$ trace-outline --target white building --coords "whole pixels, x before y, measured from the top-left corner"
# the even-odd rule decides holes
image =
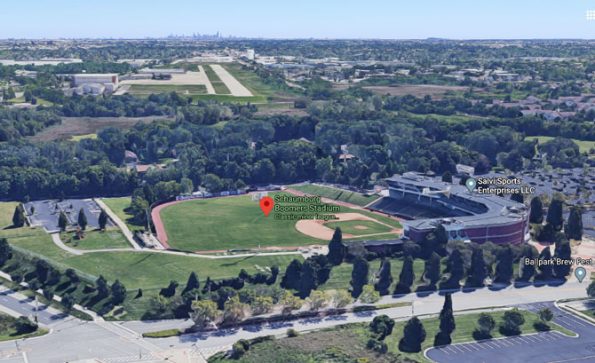
[[[254,49],[247,49],[246,54],[246,56],[249,60],[254,61],[255,59],[255,53]]]
[[[77,87],[86,84],[95,83],[100,84],[104,84],[111,83],[117,88],[119,80],[118,78],[118,74],[107,73],[105,74],[82,73],[78,74],[73,74],[73,86]]]

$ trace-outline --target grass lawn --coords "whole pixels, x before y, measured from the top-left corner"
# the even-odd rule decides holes
[[[231,95],[219,94],[211,95],[213,94],[205,94],[203,95],[192,95],[193,101],[200,100],[212,100],[222,102],[235,103],[239,103],[243,104],[248,103],[263,103],[267,102],[266,97],[261,95],[240,97]]]
[[[16,206],[20,203],[18,202],[0,202],[0,230],[1,228],[10,227],[12,224],[12,219]]]
[[[325,226],[334,229],[338,227],[341,228],[342,232],[346,234],[351,234],[355,236],[371,234],[378,233],[387,233],[391,231],[391,228],[372,221],[367,221],[353,221],[331,222],[325,224]]]
[[[302,334],[296,337],[272,340],[254,344],[240,359],[232,361],[241,363],[272,362],[282,362],[305,363],[322,361],[343,362],[407,362],[412,361],[429,362],[423,355],[423,350],[432,346],[434,336],[438,330],[439,322],[438,318],[422,319],[426,332],[426,339],[422,346],[422,353],[403,353],[398,350],[398,343],[402,336],[405,321],[396,322],[392,334],[385,339],[389,352],[385,354],[378,354],[366,348],[366,343],[371,336],[368,324],[351,324]],[[455,315],[456,329],[452,335],[453,343],[458,343],[474,341],[472,334],[479,314]],[[533,323],[538,320],[537,315],[526,311],[521,311],[525,318],[525,323],[522,327],[522,334],[535,333]],[[208,362],[233,362],[225,358],[220,353],[210,358]],[[504,312],[489,313],[499,323]],[[550,324],[553,330],[569,333],[557,325]],[[502,336],[499,332],[495,331],[494,337]]]
[[[203,68],[210,82],[214,89],[216,94],[221,95],[225,94],[229,94],[231,93],[227,86],[225,84],[209,65],[204,65]]]
[[[89,133],[91,134],[75,135],[70,138],[70,140],[74,141],[78,141],[77,142],[84,139],[97,139],[97,134],[95,133]]]
[[[374,201],[379,198],[377,195],[367,196],[363,195],[363,194],[347,190],[311,184],[304,184],[302,185],[293,185],[289,187],[291,188],[311,195],[315,195],[335,200],[351,203],[360,206],[364,206]]]
[[[206,86],[201,84],[199,85],[178,85],[168,84],[158,85],[154,85],[132,84],[128,92],[135,95],[146,95],[163,93],[170,92],[176,92],[182,95],[202,95],[207,93]]]
[[[86,250],[113,248],[126,248],[131,247],[122,233],[118,228],[112,228],[105,231],[92,230],[86,232],[83,239],[79,240],[76,237],[74,232],[64,233],[61,234],[61,238],[64,243],[69,246],[77,249]]]
[[[133,215],[126,211],[130,205],[131,199],[130,197],[118,197],[116,198],[102,198],[102,200],[121,220],[125,222],[129,229],[133,230],[140,229],[144,229],[144,226],[135,223],[132,219]]]
[[[261,211],[257,202],[251,200],[251,196],[246,196],[220,198],[201,200],[191,200],[164,208],[161,212],[162,217],[168,237],[168,242],[172,248],[189,251],[253,248],[260,246],[298,246],[310,244],[324,244],[328,241],[313,238],[298,232],[295,227],[296,221],[274,220],[274,211],[269,217],[265,217]],[[398,221],[363,210],[357,210],[341,207],[340,212],[357,212],[371,217],[397,228],[401,227]],[[393,234],[385,236],[389,238],[396,238]]]
[[[579,149],[581,153],[588,153],[591,149],[595,149],[595,141],[587,141],[575,139],[570,139],[579,146]],[[554,137],[546,136],[529,136],[524,139],[528,140],[532,140],[537,139],[540,144],[542,144],[553,139],[554,139]]]
[[[332,268],[328,281],[320,288],[325,290],[344,289],[349,289],[350,287],[351,274],[354,266],[350,263],[342,263],[341,265],[335,266]],[[393,283],[389,288],[389,292],[393,292],[398,282],[399,275],[401,271],[403,262],[402,258],[391,258],[391,274],[393,277]],[[422,276],[424,268],[424,261],[420,259],[416,259],[414,262],[414,269],[415,279],[413,289],[419,282],[419,278]],[[381,259],[376,259],[369,262],[369,269],[370,283],[373,283],[373,276],[380,269]]]
[[[235,63],[220,64],[223,67],[248,89],[252,92],[253,95],[259,95],[264,96],[264,103],[267,103],[267,98],[290,101],[300,95],[297,92],[289,87],[281,89],[273,85],[265,83],[262,80],[255,72],[242,68],[242,65]]]

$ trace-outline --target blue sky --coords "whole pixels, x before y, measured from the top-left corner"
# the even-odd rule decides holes
[[[595,38],[595,21],[586,21],[586,10],[595,10],[595,0],[368,0],[364,1],[340,0],[298,0],[294,1],[272,0],[214,0],[206,1],[176,0],[172,1],[128,0],[27,0],[23,1],[3,1],[0,10],[0,38],[14,38],[159,37],[171,34],[214,33],[219,31],[225,35],[274,38],[380,38],[403,39],[435,37],[466,39],[499,38]]]

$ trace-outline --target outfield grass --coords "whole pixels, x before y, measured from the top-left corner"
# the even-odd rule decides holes
[[[203,68],[210,82],[214,89],[216,94],[220,95],[224,95],[229,94],[231,93],[227,86],[225,84],[220,78],[214,71],[210,65],[204,65]]]
[[[311,195],[315,195],[335,200],[351,203],[360,206],[364,206],[378,199],[378,195],[366,196],[363,194],[347,190],[312,184],[302,184],[300,185],[293,185],[289,187],[291,188]]]
[[[129,89],[128,93],[135,95],[146,95],[163,93],[172,92],[176,92],[182,95],[202,95],[207,93],[206,86],[201,84],[191,85],[178,85],[170,84],[156,85],[132,84]]]
[[[574,139],[570,139],[579,146],[579,149],[581,153],[588,153],[591,149],[595,149],[595,141],[589,141]],[[551,140],[555,139],[555,137],[545,136],[529,136],[524,139],[529,140],[533,140],[537,139],[540,144],[542,144]]]
[[[391,228],[373,221],[356,220],[354,221],[330,222],[324,225],[332,229],[341,228],[343,234],[350,234],[356,236],[379,233],[387,233],[391,231]]]
[[[140,229],[144,229],[144,226],[136,223],[132,220],[133,215],[127,212],[131,202],[131,197],[118,197],[116,198],[102,198],[102,200],[121,220],[125,222],[129,229],[133,230]]]
[[[326,243],[326,241],[310,237],[297,231],[295,227],[296,221],[274,220],[274,211],[269,217],[265,217],[261,211],[257,202],[251,200],[251,196],[246,196],[192,200],[166,207],[161,212],[161,217],[165,226],[169,245],[173,248],[188,251],[238,249],[272,246],[297,246]],[[347,212],[360,213],[397,228],[401,227],[398,221],[363,210],[356,210],[340,206],[340,212]],[[385,237],[394,239],[394,234]]]
[[[67,245],[74,248],[84,250],[90,250],[112,248],[125,248],[130,247],[126,239],[122,233],[118,228],[110,228],[109,230],[103,231],[94,230],[85,232],[83,239],[78,240],[74,232],[62,233],[61,236],[62,241]]]

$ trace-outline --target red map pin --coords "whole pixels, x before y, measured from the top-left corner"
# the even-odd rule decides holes
[[[274,202],[272,198],[268,196],[266,196],[260,199],[260,207],[263,212],[265,215],[265,217],[268,217],[269,213],[270,213],[274,206]]]

